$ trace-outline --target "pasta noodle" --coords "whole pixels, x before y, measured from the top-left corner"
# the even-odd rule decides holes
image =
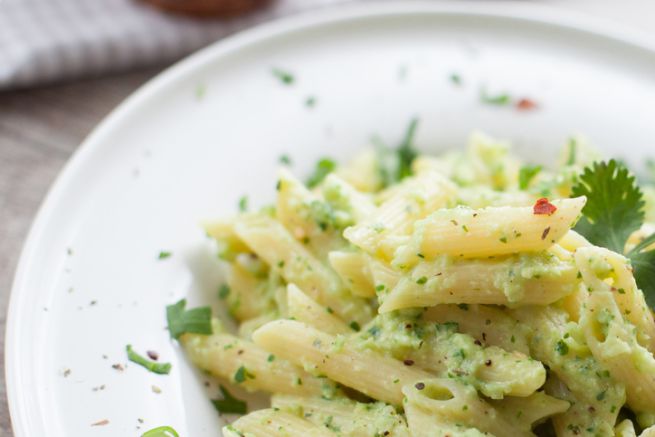
[[[322,159],[307,185],[285,168],[278,173],[274,205],[203,224],[226,275],[217,295],[236,327],[229,331],[208,309],[182,310],[181,319],[168,327],[194,365],[232,387],[270,394],[270,408],[251,411],[222,429],[227,437],[477,437],[536,436],[655,437],[655,319],[638,284],[644,284],[625,255],[592,245],[599,240],[585,229],[593,221],[594,195],[571,197],[583,166],[597,156],[575,142],[567,144],[561,166],[553,171],[523,164],[510,153],[508,144],[474,133],[466,150],[433,156],[416,155],[410,146],[414,122],[401,149],[394,151],[382,145],[364,151],[344,166]],[[625,250],[632,250],[655,230],[655,223],[646,223],[628,237]],[[221,387],[224,399],[214,403],[221,412],[241,411],[245,405]],[[649,196],[644,216],[655,217],[655,204]],[[576,227],[584,207],[585,219]]]

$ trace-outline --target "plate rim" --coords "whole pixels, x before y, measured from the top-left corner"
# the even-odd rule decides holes
[[[609,42],[616,42],[655,54],[655,38],[649,38],[643,33],[614,22],[550,6],[530,4],[511,4],[511,8],[499,11],[499,4],[509,5],[505,2],[434,3],[428,0],[408,1],[397,0],[385,2],[342,3],[299,13],[265,22],[218,40],[172,64],[140,86],[121,102],[95,126],[73,153],[52,182],[38,208],[22,246],[13,278],[8,301],[5,337],[5,384],[12,429],[17,437],[27,436],[45,432],[42,421],[34,421],[35,411],[25,406],[26,396],[20,386],[21,374],[20,334],[30,319],[24,320],[20,317],[27,302],[29,289],[25,284],[35,264],[34,255],[45,229],[61,198],[67,190],[72,177],[98,149],[103,137],[112,132],[113,126],[117,124],[133,110],[174,83],[178,77],[200,70],[207,65],[242,49],[269,39],[322,26],[355,20],[388,16],[422,14],[453,15],[491,19],[504,18],[575,31]]]

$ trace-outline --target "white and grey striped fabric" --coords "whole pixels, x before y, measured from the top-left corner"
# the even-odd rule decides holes
[[[151,8],[135,0],[0,0],[0,89],[21,88],[85,76],[104,74],[172,61],[224,36],[262,21],[312,8],[343,2],[348,0],[274,0],[266,8],[241,17],[227,20],[195,19],[167,14]]]

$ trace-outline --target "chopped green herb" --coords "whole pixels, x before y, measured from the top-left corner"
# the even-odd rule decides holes
[[[275,355],[271,354],[269,354],[268,358],[267,356],[267,361],[269,362],[273,362],[275,359]]]
[[[234,377],[234,381],[237,383],[242,383],[246,381],[246,379],[255,379],[255,375],[249,372],[244,366],[240,366],[238,370],[235,373]]]
[[[519,173],[519,187],[521,190],[525,190],[529,187],[532,180],[543,168],[539,165],[527,165],[520,168]]]
[[[576,160],[577,150],[577,142],[575,138],[571,138],[568,143],[568,157],[566,163],[566,165],[570,166],[575,164]]]
[[[223,284],[219,287],[218,296],[219,298],[223,300],[227,298],[230,293],[230,288],[227,284]]]
[[[274,68],[272,71],[273,75],[277,78],[285,85],[290,85],[294,83],[295,82],[295,78],[293,74],[288,71],[278,68]]]
[[[569,348],[567,344],[562,340],[558,340],[558,341],[555,346],[555,348],[556,352],[560,355],[564,355],[568,354],[569,350]]]
[[[178,339],[183,333],[193,333],[209,335],[213,333],[211,322],[211,308],[207,306],[195,308],[189,310],[185,310],[186,304],[186,299],[182,299],[175,304],[166,307],[166,313],[169,331],[171,338]]]
[[[158,259],[161,260],[166,259],[172,256],[172,253],[167,251],[160,251],[159,256],[158,254]]]
[[[480,98],[481,102],[489,105],[504,106],[511,104],[512,100],[509,94],[505,93],[498,94],[494,95],[489,94],[485,88],[482,88],[480,92]]]
[[[226,414],[245,414],[247,411],[247,403],[244,401],[238,399],[228,392],[224,386],[220,385],[219,388],[221,393],[223,397],[222,399],[212,399],[211,401],[215,408],[219,413]]]
[[[316,164],[314,172],[307,181],[307,185],[309,188],[313,188],[320,184],[327,175],[331,173],[335,170],[337,166],[335,161],[329,158],[321,158]]]
[[[349,326],[351,326],[349,327],[355,331],[359,332],[361,329],[361,328],[358,322],[354,321],[352,321]]]
[[[426,276],[419,277],[416,281],[417,284],[421,285],[426,283],[428,279]]]
[[[412,171],[411,167],[412,163],[418,154],[414,146],[414,139],[418,123],[418,118],[413,118],[410,122],[407,128],[403,139],[397,148],[393,149],[385,145],[380,141],[376,139],[378,156],[378,170],[383,189],[411,175]]]
[[[604,391],[598,393],[596,397],[596,398],[598,401],[602,401],[605,397],[606,393],[606,390],[602,390]]]
[[[141,437],[179,437],[179,434],[172,427],[166,426],[162,426],[150,430],[143,433]]]
[[[507,237],[503,236],[504,237],[499,238],[499,241],[503,243],[507,243],[508,241]]]
[[[467,311],[469,308],[468,304],[463,303],[461,304],[457,304],[458,308],[460,308],[462,310]]]
[[[375,291],[383,291],[385,289],[385,285],[383,284],[379,284],[375,287]]]
[[[140,365],[145,368],[151,372],[159,374],[167,374],[170,372],[172,365],[169,363],[160,363],[152,361],[140,355],[133,350],[131,345],[127,344],[126,349],[127,355],[129,360],[135,363]]]
[[[449,77],[451,83],[452,83],[457,86],[461,86],[462,82],[461,76],[457,73],[452,73]]]
[[[246,212],[248,209],[248,197],[244,195],[244,196],[241,197],[238,202],[238,208],[240,212]]]
[[[310,96],[306,98],[305,102],[305,106],[311,108],[315,107],[317,102],[317,101],[316,97],[312,96]]]
[[[293,163],[292,162],[289,156],[285,154],[284,154],[279,157],[279,162],[282,164],[289,166]]]

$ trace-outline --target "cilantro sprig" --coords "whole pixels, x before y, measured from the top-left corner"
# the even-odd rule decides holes
[[[586,168],[576,184],[572,188],[572,198],[583,195],[587,197],[587,202],[582,211],[583,215],[574,229],[588,239],[592,244],[604,247],[619,253],[624,253],[625,244],[632,233],[641,228],[645,218],[643,193],[626,167],[614,160],[606,162],[597,162]],[[643,291],[650,306],[655,308],[655,250],[644,251],[655,242],[655,233],[646,238],[626,254],[632,265],[637,286]]]
[[[220,385],[219,389],[224,399],[212,399],[211,401],[217,411],[223,414],[245,414],[247,411],[247,403],[233,396],[224,386]]]
[[[418,118],[413,118],[410,122],[406,130],[403,138],[401,142],[396,148],[392,148],[383,144],[378,138],[376,141],[378,148],[378,169],[383,189],[398,182],[412,174],[411,166],[418,153],[414,146],[414,139],[418,124]]]
[[[186,310],[186,299],[182,299],[176,303],[166,307],[166,313],[169,331],[171,338],[178,339],[183,333],[193,333],[209,335],[213,333],[212,329],[211,318],[212,313],[210,307],[206,306]]]

